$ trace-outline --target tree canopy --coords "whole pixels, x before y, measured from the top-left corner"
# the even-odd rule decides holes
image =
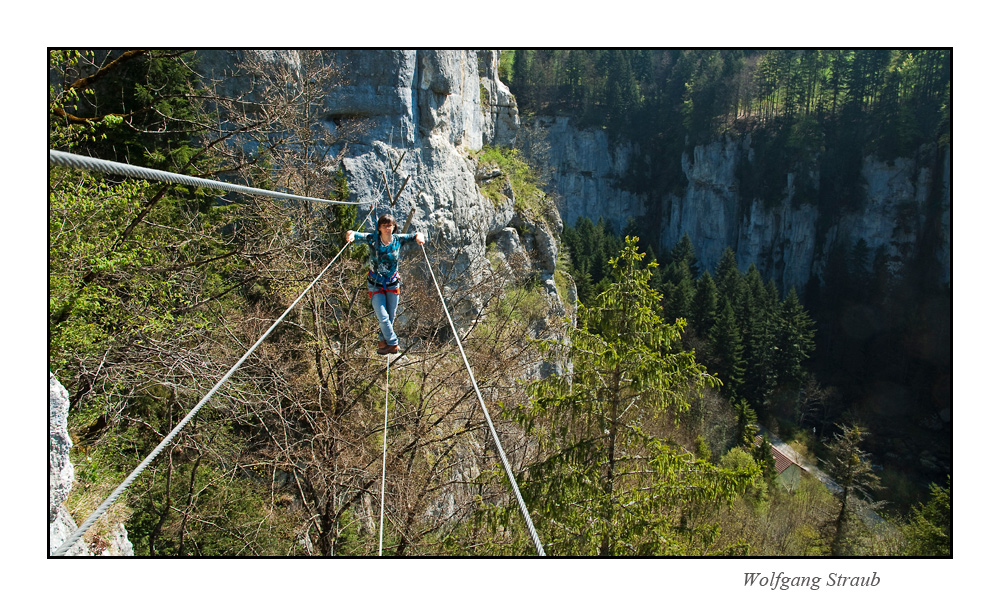
[[[689,409],[692,393],[719,382],[695,361],[693,352],[679,348],[684,321],[665,323],[658,311],[660,295],[648,284],[655,261],[644,267],[635,238],[626,238],[623,250],[609,261],[609,288],[597,296],[592,307],[580,306],[576,327],[568,326],[568,340],[543,346],[571,363],[572,371],[531,384],[532,403],[508,412],[539,440],[540,457],[525,470],[523,491],[530,508],[540,513],[541,531],[555,554],[605,555],[662,555],[686,553],[694,540],[711,542],[711,528],[676,529],[681,511],[695,503],[718,502],[736,498],[760,472],[755,466],[740,470],[724,470],[673,446],[656,435],[656,420],[665,415],[673,419]]]

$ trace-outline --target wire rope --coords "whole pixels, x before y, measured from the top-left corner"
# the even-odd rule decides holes
[[[52,164],[85,170],[91,170],[137,178],[287,199],[336,204],[360,205],[365,203],[327,200],[261,189],[103,160],[49,149],[49,159]],[[218,390],[238,369],[324,275],[351,243],[347,243],[285,311],[182,420],[133,471],[62,544],[52,555],[63,556],[107,510],[130,485],[196,415]],[[421,248],[431,276],[483,411],[493,440],[515,494],[521,512],[539,555],[545,554],[486,406],[425,250]],[[386,462],[387,452],[388,388],[389,360],[387,356],[385,414],[383,434],[383,460],[380,523],[379,556],[382,556],[383,542]],[[376,207],[373,203],[364,222],[369,219]]]
[[[387,453],[387,428],[389,395],[389,372],[390,356],[386,356],[386,389],[385,412],[383,435],[383,455],[382,476],[381,499],[380,515],[379,536],[379,556],[382,556],[385,495],[386,461]]]
[[[53,554],[55,556],[63,556],[106,511],[128,487],[180,432],[221,387],[249,357],[257,348],[284,319],[333,265],[351,243],[346,243],[319,274],[255,343],[161,442],[154,449],[136,468],[97,508],[71,536],[65,540]],[[123,173],[132,176],[143,174],[142,178],[153,178],[147,168],[133,175],[129,172]],[[50,160],[55,153],[59,157],[67,154],[50,150]],[[89,162],[75,167],[85,169],[92,168]],[[264,192],[268,190],[256,190],[255,193]],[[369,212],[369,218],[374,209],[374,205]],[[128,168],[132,167],[110,163]],[[295,195],[296,200],[303,198]],[[102,170],[94,166],[93,170]],[[163,171],[152,171],[158,174]],[[98,162],[104,164],[106,160]]]
[[[533,524],[529,513],[521,495],[516,481],[489,414],[463,347],[458,333],[456,329],[435,276],[425,249],[421,246],[426,263],[452,331],[455,337],[459,351],[472,381],[473,386],[484,414],[493,440],[504,467],[508,479],[513,489],[521,512],[535,546],[538,555],[545,556],[544,550]]]
[[[350,202],[322,199],[244,186],[225,182],[141,167],[49,149],[49,161],[54,164],[66,167],[102,172],[143,179],[200,187],[204,187],[242,193],[261,195],[274,198],[347,205],[365,205],[367,202]]]

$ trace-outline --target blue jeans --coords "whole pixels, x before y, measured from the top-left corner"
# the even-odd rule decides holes
[[[379,293],[371,295],[371,301],[379,327],[380,336],[385,341],[387,345],[398,345],[398,338],[393,328],[393,324],[396,314],[399,298],[399,294],[389,293]],[[368,287],[370,293],[377,292],[380,288],[369,284]]]

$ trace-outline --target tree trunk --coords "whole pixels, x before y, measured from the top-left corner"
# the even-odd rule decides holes
[[[610,403],[611,407],[610,416],[610,424],[608,438],[608,460],[607,473],[604,484],[605,498],[605,529],[603,534],[600,555],[605,557],[614,555],[614,548],[612,544],[611,529],[613,528],[614,508],[613,498],[614,494],[615,465],[618,411],[619,407],[620,373],[616,372],[612,384]]]
[[[843,496],[841,500],[841,507],[836,521],[835,534],[831,550],[833,556],[838,557],[846,555],[846,544],[848,524],[848,490],[845,488]]]

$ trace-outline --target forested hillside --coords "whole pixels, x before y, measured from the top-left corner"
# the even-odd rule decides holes
[[[482,392],[545,550],[554,556],[791,555],[950,555],[950,481],[887,477],[872,460],[885,412],[847,390],[901,377],[918,381],[950,361],[950,335],[928,313],[950,314],[949,292],[925,302],[932,275],[870,276],[871,288],[857,282],[866,250],[851,251],[842,271],[813,293],[780,293],[751,268],[742,272],[729,257],[714,268],[698,267],[684,241],[671,251],[654,250],[637,220],[623,235],[591,223],[565,227],[552,279],[561,297],[552,297],[532,264],[545,238],[509,254],[483,238],[487,269],[452,271],[440,277],[451,301],[467,312],[459,331],[477,386],[473,386],[433,286],[416,280],[405,291],[405,327],[400,356],[374,356],[375,323],[364,287],[364,250],[350,249],[105,515],[104,527],[123,522],[138,556],[361,556],[384,555],[517,556],[535,553],[476,395]],[[355,206],[316,204],[129,179],[52,165],[49,172],[49,370],[67,389],[76,482],[66,504],[79,523],[125,478],[344,246],[344,231],[363,225]],[[940,75],[947,57],[933,52],[856,54],[776,53],[520,51],[504,55],[521,112],[566,111],[654,150],[686,145],[726,129],[758,129],[761,137],[857,136],[868,150],[889,149],[887,127],[910,134],[899,145],[947,144],[948,78]],[[340,162],[368,128],[363,111],[333,116],[326,104],[342,81],[338,65],[322,52],[296,51],[295,65],[247,55],[224,87],[202,78],[197,51],[52,51],[49,57],[49,148],[180,173],[332,200],[350,198],[352,185]],[[513,149],[462,150],[490,209],[508,204],[521,232],[554,222],[531,166]],[[790,485],[777,476],[770,443],[758,435],[758,422],[783,433],[845,488],[833,493],[807,473]],[[909,306],[896,328],[904,344],[918,339],[924,358],[905,350],[886,368],[870,362],[891,357],[899,340],[869,340],[852,325],[842,326],[843,310],[865,307],[869,319]],[[633,187],[671,188],[675,176],[636,167]],[[420,252],[403,259],[406,275],[419,275]],[[799,162],[802,155],[777,150],[771,162]],[[898,99],[892,100],[883,82],[898,78]],[[820,168],[843,161],[832,146]],[[828,78],[810,81],[809,60]],[[101,527],[83,538],[97,545]]]
[[[635,166],[630,186],[640,190],[677,187],[683,178],[678,166],[656,161],[681,155],[675,151],[711,140],[721,134],[754,131],[766,140],[764,156],[746,181],[747,190],[765,199],[775,196],[793,165],[806,162],[825,175],[823,188],[802,195],[826,206],[857,203],[853,188],[862,156],[874,152],[887,159],[913,154],[921,145],[950,143],[951,57],[950,50],[747,50],[636,50],[510,50],[505,63],[522,114],[571,114],[582,125],[600,125],[642,147],[647,164]]]
[[[579,127],[596,126],[639,149],[619,186],[645,197],[646,215],[633,218],[624,232],[641,237],[642,248],[660,261],[665,317],[702,318],[690,324],[686,340],[725,377],[732,396],[747,401],[761,419],[784,425],[786,431],[807,430],[819,439],[828,438],[846,417],[872,430],[867,444],[891,486],[889,500],[905,503],[927,495],[928,482],[946,483],[951,460],[951,269],[941,266],[943,186],[949,169],[943,160],[951,144],[951,51],[946,49],[892,50],[636,50],[520,50],[507,53],[505,65],[523,114],[570,116]],[[737,268],[725,256],[716,267],[697,267],[682,239],[673,250],[660,250],[660,225],[670,193],[688,186],[680,159],[685,151],[723,137],[748,137],[753,150],[737,167],[739,205],[745,214],[753,204],[774,205],[792,190],[793,204],[817,207],[820,233],[865,202],[861,172],[864,157],[874,157],[886,162],[908,157],[931,174],[927,207],[903,206],[891,229],[919,234],[901,258],[861,240],[825,242],[831,251],[822,271],[796,292],[768,293],[754,266]],[[623,234],[583,220],[565,236],[582,299],[602,289],[603,266]],[[775,357],[786,360],[790,351],[774,344],[784,337],[779,319],[786,305],[809,312],[809,350],[796,349],[807,384],[824,397],[802,396],[781,388]],[[733,326],[720,332],[739,331],[733,347],[723,354],[704,317],[726,316],[726,302],[733,310]],[[719,281],[741,269],[747,284],[707,302],[708,280]]]

